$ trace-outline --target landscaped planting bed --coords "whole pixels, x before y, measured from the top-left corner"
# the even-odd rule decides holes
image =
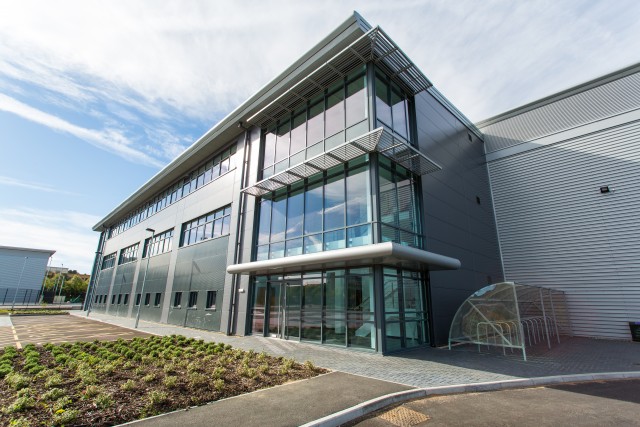
[[[211,343],[175,335],[163,337],[135,338],[131,340],[103,341],[56,345],[47,344],[42,347],[27,345],[22,351],[9,346],[0,351],[0,425],[19,426],[85,425],[98,426],[112,425],[245,393],[295,380],[312,377],[324,372],[310,363],[300,364],[290,359],[272,357],[266,354],[240,350],[221,343]]]
[[[66,310],[52,309],[17,309],[13,310],[7,309],[0,309],[0,315],[9,315],[13,316],[28,315],[67,315],[70,313]]]

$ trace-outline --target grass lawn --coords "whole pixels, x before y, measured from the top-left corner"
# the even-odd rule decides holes
[[[175,335],[162,337],[136,338],[131,340],[103,341],[56,345],[47,344],[42,347],[27,345],[22,351],[9,346],[0,352],[0,426],[74,426],[79,425],[108,426],[221,399],[284,383],[290,381],[312,377],[324,372],[310,363],[300,364],[290,359],[272,357],[266,354],[240,350],[221,343],[211,343]]]

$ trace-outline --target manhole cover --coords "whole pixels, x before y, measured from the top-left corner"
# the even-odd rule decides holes
[[[378,417],[398,427],[412,426],[429,420],[431,417],[403,406],[400,406],[382,414]]]

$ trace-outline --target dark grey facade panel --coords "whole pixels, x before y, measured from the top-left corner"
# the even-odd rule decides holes
[[[636,73],[626,76],[572,95],[556,101],[505,119],[485,125],[479,124],[484,134],[488,152],[493,152],[549,135],[622,113],[640,108],[640,73]]]
[[[125,317],[129,315],[129,304],[124,305],[123,300],[125,294],[128,294],[128,302],[131,302],[133,282],[137,263],[135,262],[125,264],[115,267],[115,275],[112,293],[116,295],[116,303],[119,295],[122,295],[120,303],[109,307],[108,314],[118,316],[123,316]]]
[[[434,329],[433,342],[437,345],[444,343],[448,337],[450,323],[457,308],[470,294],[486,285],[490,281],[502,281],[500,259],[483,148],[481,141],[436,99],[424,91],[415,97],[415,105],[419,149],[443,167],[441,171],[422,177],[423,219],[426,242],[426,250],[459,259],[462,263],[462,269],[456,271],[430,272],[430,280]],[[482,203],[477,203],[477,196]]]
[[[196,244],[180,249],[177,258],[172,293],[166,297],[171,299],[168,322],[172,324],[210,330],[219,331],[221,327],[220,322],[223,303],[227,261],[227,251],[230,237],[226,236]],[[207,299],[207,292],[216,292],[215,309],[206,307]],[[196,307],[189,307],[190,293],[197,293]],[[174,305],[175,292],[181,292],[181,303],[179,308]]]
[[[161,318],[164,300],[168,297],[166,294],[166,290],[171,254],[167,253],[150,258],[147,272],[145,280],[146,259],[141,260],[140,270],[137,277],[135,293],[136,294],[141,293],[140,319],[158,322]],[[156,294],[160,294],[160,299],[159,304],[155,304]],[[146,294],[150,294],[149,304],[145,305]],[[135,305],[135,295],[133,295],[130,304]],[[134,306],[132,315],[135,316],[138,308]]]
[[[566,292],[574,333],[578,335],[629,339],[628,321],[637,321],[640,313],[640,221],[640,147],[637,143],[640,123],[633,122],[627,124],[489,162],[504,260],[506,278],[528,284],[553,287]],[[599,191],[601,186],[609,186],[612,192],[603,194]]]

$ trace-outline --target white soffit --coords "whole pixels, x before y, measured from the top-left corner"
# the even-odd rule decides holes
[[[376,264],[395,265],[417,268],[422,267],[429,270],[455,270],[461,268],[461,262],[457,259],[411,247],[391,242],[386,242],[363,246],[274,259],[231,265],[227,267],[227,273],[232,274],[256,275],[273,274],[298,271],[308,271],[329,268],[349,267]]]

